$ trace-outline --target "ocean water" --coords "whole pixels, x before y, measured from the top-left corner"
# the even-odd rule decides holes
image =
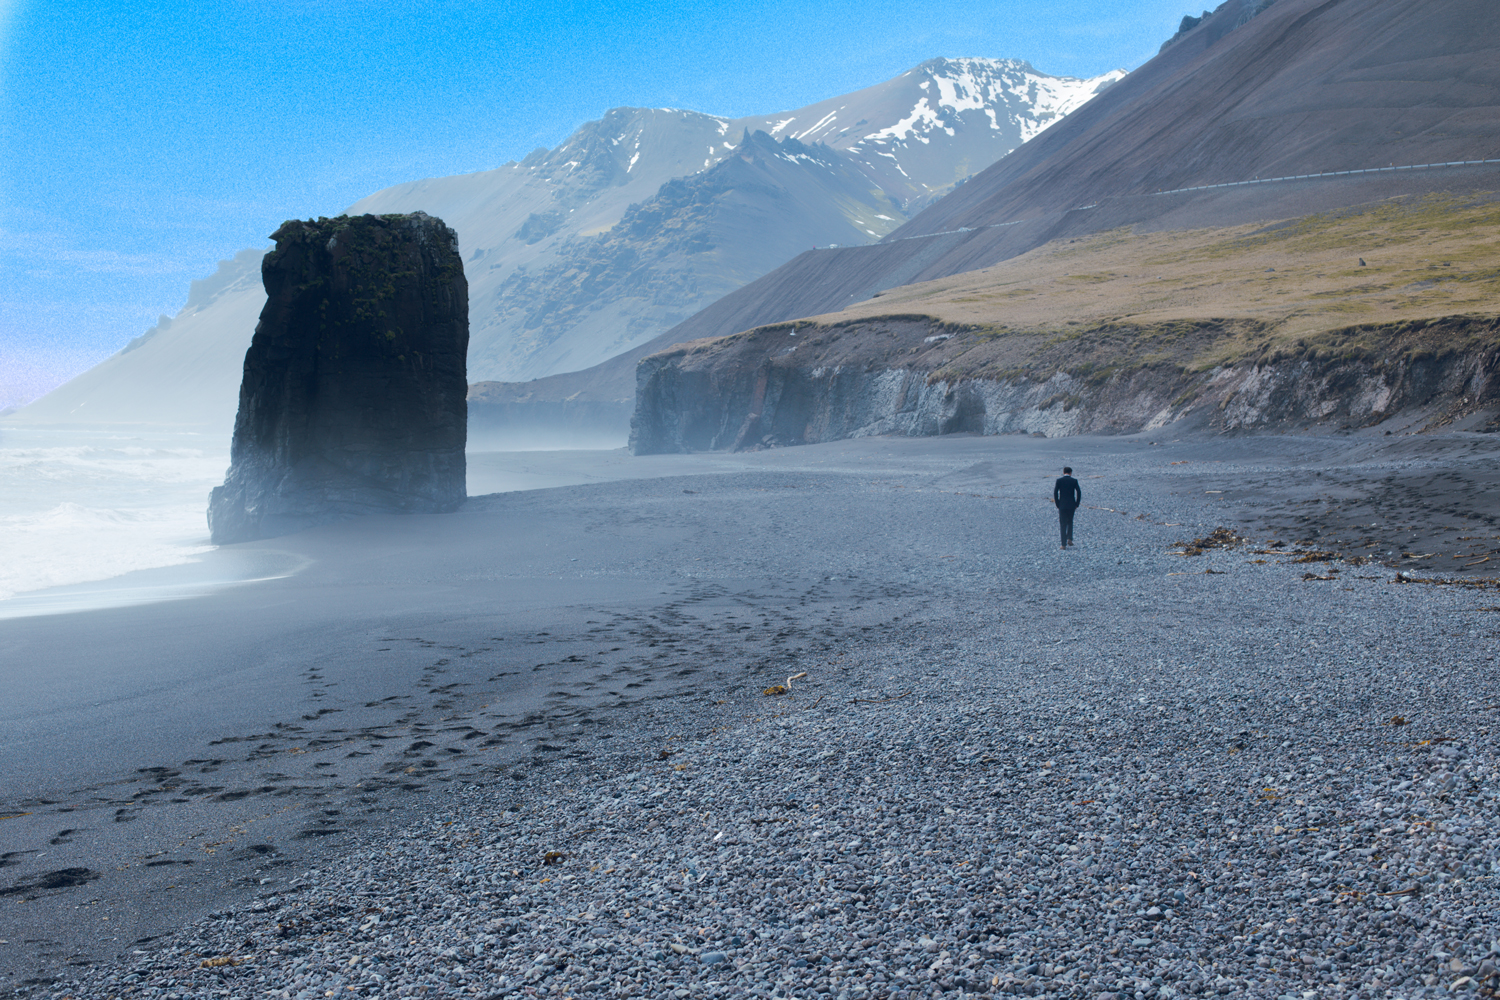
[[[210,549],[205,514],[209,489],[222,482],[228,463],[228,434],[87,432],[8,427],[0,422],[0,601],[32,591],[109,579],[133,571],[189,563]]]
[[[298,571],[303,563],[285,553],[214,548],[209,542],[206,515],[208,492],[222,481],[228,466],[229,434],[58,430],[8,426],[0,420],[0,619],[183,598],[221,587],[277,578]],[[634,458],[624,449],[554,449],[469,453],[468,490],[470,495],[709,471],[730,463],[673,456]],[[165,575],[139,572],[186,566]],[[130,573],[128,580],[107,583]]]
[[[229,434],[60,430],[9,426],[0,420],[0,619],[185,597],[211,587],[271,578],[293,571],[268,553],[254,559],[210,546],[206,519],[208,492],[222,481],[229,463]],[[605,453],[575,450],[470,454],[470,494],[532,489],[629,477],[629,456],[619,448]],[[168,583],[142,571],[194,564],[191,572],[174,574]],[[132,573],[130,585],[83,586],[111,580]]]

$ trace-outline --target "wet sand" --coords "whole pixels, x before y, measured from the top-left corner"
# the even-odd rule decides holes
[[[522,476],[584,484],[474,497],[454,516],[365,519],[214,553],[217,558],[295,560],[301,571],[175,600],[0,621],[7,696],[0,718],[0,907],[5,912],[0,987],[14,987],[140,947],[198,917],[291,884],[351,840],[435,808],[453,788],[503,785],[543,762],[648,724],[655,704],[710,705],[769,683],[857,639],[914,626],[941,603],[1057,583],[1068,574],[1051,535],[1047,495],[1056,466],[1074,464],[1086,490],[1079,540],[1119,551],[1113,567],[1070,583],[1085,600],[1090,587],[1160,579],[1192,565],[1163,563],[1172,542],[1232,524],[1261,539],[1311,545],[1474,577],[1475,536],[1495,531],[1496,447],[1489,437],[1175,439],[1169,434],[1106,439],[871,439],[737,456],[672,456],[636,461],[616,452],[478,460],[472,482]],[[990,579],[1000,550],[1014,565],[1017,547],[1032,549],[1019,579]],[[1406,548],[1442,550],[1448,561],[1400,559]]]

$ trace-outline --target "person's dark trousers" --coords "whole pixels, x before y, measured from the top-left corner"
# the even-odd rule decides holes
[[[1059,514],[1061,541],[1062,546],[1072,545],[1073,540],[1073,524],[1075,509],[1059,508]]]

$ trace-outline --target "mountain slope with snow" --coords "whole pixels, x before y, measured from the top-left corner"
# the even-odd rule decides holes
[[[804,143],[828,145],[860,163],[869,176],[913,213],[973,174],[983,169],[1126,76],[1122,69],[1090,79],[1055,77],[1040,73],[1027,62],[1012,59],[932,59],[887,82],[793,112],[735,123],[736,127],[761,128],[775,138],[790,137]]]
[[[499,323],[509,334],[470,347],[470,372],[521,364],[545,371],[578,370],[626,351],[815,244],[863,244],[895,229],[906,216],[884,192],[870,184],[855,162],[825,146],[808,146],[789,138],[778,142],[763,132],[741,135],[733,154],[698,174],[666,183],[651,198],[631,206],[617,225],[598,237],[566,240],[550,264],[516,267],[495,292]]]
[[[461,234],[471,291],[470,381],[529,379],[586,367],[653,338],[696,309],[774,268],[809,246],[873,242],[896,225],[862,225],[851,237],[845,222],[878,214],[894,215],[897,224],[1123,77],[1120,70],[1089,80],[1047,76],[1018,60],[934,59],[882,84],[790,112],[732,120],[678,110],[618,109],[582,127],[561,147],[482,174],[417,182],[381,191],[352,206],[351,212],[402,212],[420,209],[443,218]],[[754,268],[723,268],[719,259],[701,257],[685,267],[694,285],[705,290],[687,302],[666,300],[632,309],[617,327],[609,302],[618,300],[619,288],[601,288],[595,316],[526,328],[538,314],[532,277],[594,253],[587,241],[609,241],[629,207],[653,196],[664,182],[710,170],[734,156],[742,135],[756,132],[836,151],[870,186],[858,210],[818,231],[799,225],[802,238],[790,243],[764,229],[749,238],[788,249],[779,259],[756,253]],[[639,286],[656,283],[651,270],[663,265],[647,256],[635,271],[616,273]],[[771,199],[746,197],[744,211],[779,226]],[[864,208],[876,202],[890,202],[896,212],[870,213]]]
[[[934,59],[879,85],[782,114],[730,119],[685,110],[618,108],[582,126],[561,145],[490,171],[409,182],[377,192],[349,207],[350,214],[426,211],[458,230],[470,289],[470,380],[523,380],[584,368],[649,341],[700,308],[816,245],[870,243],[907,221],[908,217],[1117,81],[1121,71],[1086,80],[1052,77],[1014,60]],[[258,291],[251,287],[218,302],[184,309],[183,321],[118,355],[11,417],[45,423],[90,418],[126,422],[231,424],[241,361],[253,331]],[[742,151],[744,137],[758,132],[771,144]],[[179,393],[158,391],[168,370],[182,387]]]

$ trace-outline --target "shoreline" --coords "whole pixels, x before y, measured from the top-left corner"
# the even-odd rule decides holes
[[[157,557],[161,564],[128,568],[110,575],[29,589],[0,596],[0,619],[101,610],[202,596],[223,588],[280,578],[305,568],[305,561],[291,553],[274,553],[261,547],[209,546],[204,525],[194,525],[202,530],[202,537],[187,534]],[[501,451],[468,451],[470,500],[499,493],[547,489],[633,479],[656,479],[742,469],[747,463],[735,456],[674,456],[635,458],[623,448]],[[92,429],[63,439],[81,447],[97,445],[100,440],[137,440]]]
[[[282,618],[278,628],[320,636],[332,656],[296,671],[276,668],[283,694],[265,694],[265,705],[305,705],[309,711],[280,717],[301,730],[264,740],[266,722],[244,731],[215,764],[236,781],[197,776],[177,763],[167,778],[206,784],[222,782],[224,791],[249,793],[213,806],[174,805],[166,795],[132,806],[141,816],[126,828],[96,821],[124,806],[86,805],[74,847],[49,846],[50,858],[5,868],[6,882],[21,886],[70,849],[85,863],[120,831],[155,827],[163,838],[187,827],[228,829],[252,812],[281,812],[276,836],[260,837],[256,829],[205,855],[203,838],[163,856],[193,866],[162,865],[147,871],[139,847],[120,851],[129,871],[63,888],[34,891],[33,913],[56,923],[66,914],[86,941],[88,925],[77,923],[117,896],[120,906],[166,907],[154,916],[167,937],[119,949],[148,953],[96,966],[73,996],[114,995],[132,983],[106,985],[135,964],[149,980],[170,974],[185,978],[181,989],[227,989],[248,997],[308,977],[312,953],[291,956],[275,944],[293,904],[361,894],[383,923],[342,939],[338,917],[376,915],[346,912],[320,916],[345,969],[354,952],[386,954],[376,971],[392,986],[365,977],[340,984],[358,986],[365,995],[399,995],[392,971],[396,953],[409,946],[373,932],[400,910],[416,941],[443,941],[438,950],[402,953],[431,967],[435,954],[461,946],[471,949],[487,918],[471,908],[516,909],[504,934],[492,929],[467,979],[486,990],[567,985],[572,989],[614,974],[610,963],[626,952],[639,956],[641,996],[675,978],[693,986],[694,995],[726,969],[701,963],[692,966],[664,941],[711,953],[717,948],[752,967],[748,979],[722,980],[723,988],[751,991],[771,958],[792,943],[779,938],[874,909],[877,893],[846,891],[815,902],[825,916],[792,917],[807,908],[789,893],[819,869],[818,879],[891,872],[879,851],[901,849],[921,872],[936,863],[921,851],[938,849],[942,837],[966,844],[1028,843],[1036,829],[984,824],[987,813],[1058,807],[1027,777],[1075,743],[1068,777],[1097,784],[1130,760],[1158,756],[1130,727],[1171,720],[1159,740],[1196,747],[1204,726],[1216,725],[1225,741],[1245,740],[1226,723],[1253,709],[1265,718],[1259,728],[1295,737],[1288,762],[1345,753],[1334,736],[1359,741],[1407,732],[1378,726],[1400,711],[1414,726],[1432,726],[1445,717],[1473,731],[1450,733],[1467,756],[1448,775],[1466,767],[1481,806],[1494,788],[1494,754],[1471,745],[1495,714],[1460,691],[1492,691],[1497,677],[1494,661],[1470,662],[1426,624],[1435,613],[1484,626],[1479,604],[1493,599],[1477,592],[1445,587],[1390,587],[1392,571],[1346,567],[1343,583],[1303,583],[1300,566],[1253,565],[1246,551],[1213,549],[1189,563],[1170,553],[1171,542],[1207,533],[1236,507],[1188,477],[1199,450],[1225,452],[1224,441],[1163,443],[1160,447],[1139,440],[1021,441],[965,439],[946,442],[873,441],[734,458],[741,468],[683,480],[632,480],[471,500],[467,513],[452,520],[390,519],[377,524],[332,526],[280,541],[319,560],[311,575],[248,588],[242,595],[260,600],[263,613],[223,597],[81,616],[64,616],[40,627],[52,639],[58,627],[96,621],[113,629],[134,622],[151,630],[182,619],[182,611],[285,615],[304,596],[348,589],[353,603],[332,605],[319,614],[340,614],[340,607],[362,607],[372,621],[341,632]],[[943,944],[925,955],[929,966],[946,949],[958,969],[972,951],[987,971],[986,990],[1021,977],[1051,993],[1071,996],[1040,968],[1025,977],[1015,975],[1029,965],[995,961],[1000,944],[982,933],[978,942],[942,938],[939,929],[959,925],[935,885],[924,890],[930,902],[907,896],[884,931],[854,921],[863,932],[892,946],[908,940],[913,949],[882,953],[882,964],[924,949],[922,936]],[[1080,522],[1078,551],[1058,554],[1045,541],[1056,528],[1032,481],[1054,463],[1053,450],[1103,481],[1084,479],[1085,501],[1115,507]],[[694,907],[679,907],[680,922],[629,923],[642,912],[622,892],[648,901],[683,898],[682,867],[756,902],[739,903],[737,918],[707,910],[707,889]],[[1318,454],[1320,443],[1261,442],[1229,448],[1228,466],[1241,471],[1259,467],[1268,481]],[[1327,678],[1281,663],[1269,679],[1259,676],[1258,640],[1303,652],[1336,645],[1349,662]],[[1419,693],[1393,708],[1357,674],[1370,669],[1369,649],[1389,647]],[[574,931],[610,926],[591,956],[574,947],[574,966],[601,969],[595,979],[578,981],[567,964],[524,981],[536,952],[580,938]],[[437,845],[444,843],[430,813],[442,812],[477,835],[459,862],[489,867],[479,882],[450,864],[453,879],[437,878]],[[1013,884],[985,886],[985,898],[1025,899],[1024,886],[1045,887],[1062,873],[1010,853],[1003,869]],[[1103,815],[1066,815],[1069,825],[1039,827],[1051,837],[1086,820],[1099,835],[1087,847],[1098,875],[1121,858],[1122,843],[1107,844]],[[1111,800],[1122,804],[1141,793],[1163,806],[1181,802],[1163,790],[1185,785],[1179,762],[1176,777],[1137,775],[1119,786]],[[24,964],[47,975],[60,975],[67,961],[105,957],[59,940]],[[443,610],[435,616],[409,618],[401,632],[375,628],[387,612],[371,600]],[[1303,702],[1292,699],[1326,684],[1334,701],[1301,731],[1284,729],[1303,714]],[[528,603],[510,609],[510,626],[498,631],[493,609],[476,616],[463,601],[478,607],[500,594],[529,594]],[[52,813],[5,821],[0,828],[9,852],[25,824],[38,837],[63,820]],[[710,815],[728,809],[735,828],[716,841],[686,822],[701,805]],[[1238,763],[1259,756],[1269,768],[1288,741],[1257,738],[1222,759]],[[256,939],[251,961],[210,967],[201,974],[189,966],[210,957],[244,957],[205,950]],[[804,983],[793,956],[766,980],[766,996],[786,975],[793,975],[780,995],[801,995],[828,983]],[[801,880],[770,886],[763,861],[793,850]],[[808,823],[813,813],[861,808],[838,822],[844,848],[829,853],[829,831]],[[599,883],[597,872],[633,853],[631,885]],[[1034,936],[1023,946],[1013,935],[995,935],[1007,956],[1047,950]],[[1223,648],[1222,621],[1247,638],[1217,667],[1214,648]],[[470,915],[460,921],[449,913],[420,910],[421,899],[456,900]],[[1497,860],[1494,835],[1457,834],[1475,842],[1466,854]],[[689,939],[712,918],[743,933],[699,941]],[[931,808],[934,795],[917,802],[911,784],[943,790],[953,814]],[[758,693],[805,669],[789,701]],[[825,698],[816,708],[763,725],[743,716],[762,719],[807,704],[814,689]],[[417,698],[360,708],[375,686]],[[162,885],[198,884],[194,901],[170,904]],[[1119,910],[1092,890],[1073,902],[1105,914]],[[376,882],[413,887],[411,900],[381,899]],[[951,719],[970,718],[969,730],[924,743],[926,732],[951,729]],[[538,896],[539,886],[591,887],[584,896]],[[371,674],[380,640],[402,659]],[[1372,635],[1370,621],[1397,622],[1403,630],[1391,640]],[[11,989],[29,974],[17,965],[12,943],[5,963]],[[930,768],[911,780],[880,774],[883,759],[898,777],[916,760]],[[1424,780],[1438,772],[1424,758],[1399,758]],[[885,992],[923,990],[932,980],[898,982],[889,975]],[[532,911],[553,913],[546,936],[529,930]],[[608,843],[586,833],[612,807]],[[442,983],[402,979],[402,984],[467,995]],[[1301,784],[1323,780],[1300,774],[1275,801],[1291,798]],[[267,769],[281,774],[274,791],[255,791]],[[1174,939],[1179,950],[1208,947],[1208,937]],[[882,741],[905,732],[906,750],[882,750]],[[773,829],[798,830],[787,844],[761,835]],[[149,774],[132,788],[165,788],[168,782]],[[1340,757],[1338,766],[1363,769],[1372,760]],[[232,880],[231,902],[213,900],[219,886]],[[1357,795],[1342,808],[1352,817],[1367,806]],[[322,822],[338,832],[297,838]],[[337,874],[337,858],[365,875]],[[881,705],[851,704],[848,699],[897,699]],[[779,898],[777,917],[766,916],[766,899]],[[1248,851],[1243,839],[1213,850]],[[978,974],[965,976],[968,992],[979,992]],[[545,864],[546,850],[564,853],[558,864]],[[1254,817],[1243,812],[1235,825],[1247,831]],[[1233,808],[1259,808],[1237,793]],[[215,638],[219,644],[239,642],[232,630]],[[235,734],[226,720],[211,739]],[[372,773],[380,789],[356,787]],[[649,853],[671,860],[635,865]],[[192,923],[211,910],[222,914],[207,923]],[[1353,734],[1349,721],[1357,717],[1366,735]],[[15,893],[0,906],[15,915]],[[800,804],[795,810],[784,791],[792,787]],[[850,965],[846,950],[828,963]],[[1159,515],[1168,509],[1190,514],[1179,519]],[[970,801],[986,774],[982,800]],[[470,555],[475,544],[501,548]],[[616,977],[605,993],[626,989]],[[15,632],[0,632],[0,642],[14,642]],[[594,920],[578,921],[594,902]]]
[[[228,587],[280,578],[305,568],[305,561],[291,553],[245,552],[238,547],[207,547],[197,541],[184,541],[183,554],[168,564],[130,570],[106,577],[24,591],[0,599],[0,619],[78,612],[185,599]],[[776,463],[766,452],[631,456],[626,448],[581,449],[468,452],[470,502],[495,494],[629,480],[666,478],[742,471]],[[1494,452],[1489,434],[1438,434],[1386,442],[1367,434],[1337,437],[1266,435],[1222,438],[1189,431],[1172,442],[1248,444],[1258,440],[1316,443],[1326,450],[1344,449],[1371,457],[1385,452],[1387,467],[1426,466],[1445,461],[1465,464],[1472,475],[1480,465],[1478,481],[1466,484],[1459,499],[1470,504],[1500,487],[1500,461],[1474,463],[1474,456]],[[1500,546],[1490,546],[1489,557],[1470,563],[1427,550],[1447,539],[1462,529],[1450,523],[1463,519],[1425,516],[1422,530],[1385,540],[1369,558],[1393,568],[1441,575],[1445,571],[1500,572]],[[1360,517],[1323,510],[1318,517],[1276,517],[1275,510],[1289,505],[1284,497],[1265,498],[1252,489],[1214,490],[1223,499],[1260,509],[1258,514],[1239,518],[1266,532],[1293,535],[1312,529],[1311,546],[1330,522],[1354,532],[1364,526]],[[1344,488],[1362,496],[1343,498],[1346,507],[1391,507],[1392,493],[1405,492],[1405,500],[1421,502],[1418,486],[1431,486],[1440,476],[1429,475],[1426,482],[1406,482],[1381,490],[1370,490],[1368,468],[1354,470]],[[1127,435],[1115,440],[1165,439],[1165,432]],[[774,454],[792,456],[807,446],[794,446]],[[1285,489],[1284,483],[1263,483],[1275,493]],[[1083,435],[1084,441],[1107,442],[1112,439]],[[1493,531],[1500,531],[1496,517],[1487,518]],[[1068,438],[1050,439],[1064,449]],[[1500,542],[1500,532],[1483,540]],[[1449,500],[1439,491],[1431,500]],[[1200,467],[1217,461],[1198,459]],[[783,465],[798,467],[794,457]]]

